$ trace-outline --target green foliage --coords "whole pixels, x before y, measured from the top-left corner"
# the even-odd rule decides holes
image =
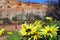
[[[57,40],[60,40],[60,35],[58,35],[57,38]]]
[[[0,20],[0,24],[3,24],[3,22],[4,21]]]
[[[14,34],[8,35],[7,40],[19,40],[19,33],[17,32],[12,33]]]
[[[52,20],[52,25],[54,24],[58,24],[56,25],[60,26],[60,21],[54,20],[53,22]]]
[[[11,24],[11,22],[9,18],[4,18],[3,21],[4,24],[8,23]]]
[[[17,21],[21,22],[25,22],[27,20],[21,19],[17,20]]]
[[[42,40],[40,39],[45,40],[60,40],[60,34],[58,36],[58,30],[60,32],[59,27],[60,29],[60,21],[55,20],[52,18],[48,17],[43,20],[37,20],[35,21],[34,19],[34,23],[32,20],[33,23],[30,23],[28,24],[27,20],[21,20],[23,19],[17,21],[20,22],[27,22],[23,24],[22,23],[20,30],[17,30],[20,32],[13,32],[10,36],[9,34],[6,40]],[[29,29],[29,30],[28,31],[28,29]],[[26,32],[26,30],[27,30],[27,31]],[[29,34],[29,35],[28,36],[28,34]]]

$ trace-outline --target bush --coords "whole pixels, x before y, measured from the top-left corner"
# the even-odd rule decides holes
[[[11,22],[8,18],[4,18],[3,21],[4,24],[8,23],[6,24],[11,24]]]
[[[56,20],[52,20],[54,19],[50,17],[47,17],[43,20],[37,20],[32,23],[29,24],[27,23],[22,24],[19,30],[17,31],[19,32],[14,32],[13,34],[9,35],[8,34],[7,40],[60,40],[60,33],[59,35],[60,29],[59,30],[60,26],[60,24],[59,26],[60,22]]]

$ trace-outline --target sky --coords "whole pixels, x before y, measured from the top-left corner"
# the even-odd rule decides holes
[[[37,2],[42,3],[48,0],[22,0],[20,1],[27,2]],[[52,0],[55,1],[57,2],[57,0]],[[21,0],[17,0],[19,1]]]

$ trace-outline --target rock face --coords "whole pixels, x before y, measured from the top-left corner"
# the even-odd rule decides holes
[[[41,17],[42,19],[46,14],[46,13],[48,6],[47,4],[38,3],[32,2],[19,2],[16,0],[0,0],[0,18],[3,18],[1,19],[5,18],[9,18],[11,20],[15,17],[17,17],[19,19],[27,19],[27,18],[29,15],[30,14],[36,15]]]

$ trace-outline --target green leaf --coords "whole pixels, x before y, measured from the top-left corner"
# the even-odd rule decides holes
[[[20,37],[18,32],[14,32],[13,34],[9,35],[8,34],[7,40],[19,40]]]

